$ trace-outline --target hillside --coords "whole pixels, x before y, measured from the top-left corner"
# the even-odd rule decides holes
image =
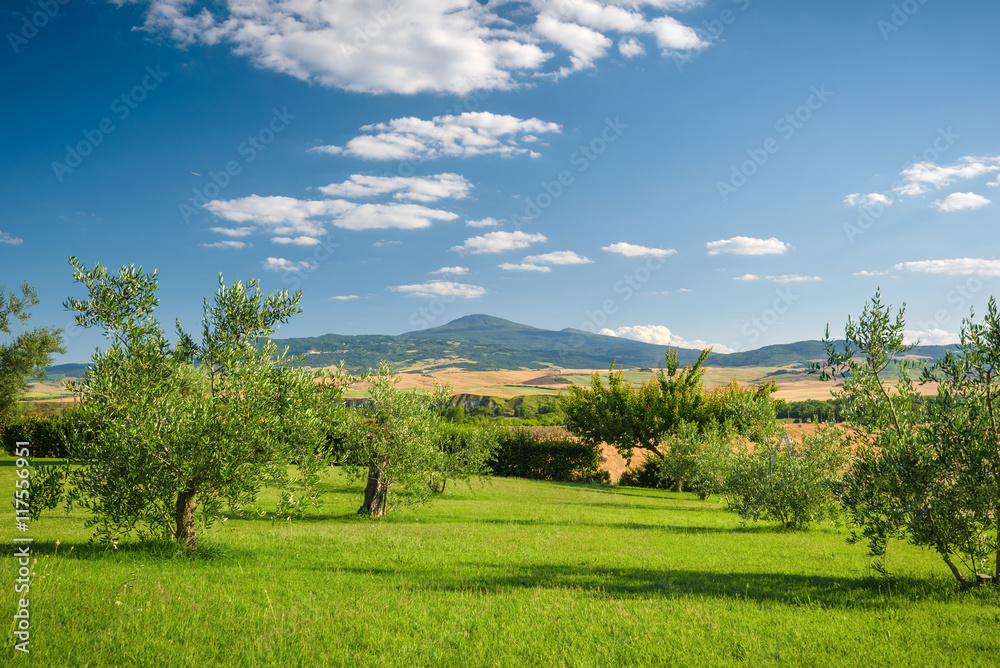
[[[315,337],[282,339],[274,341],[280,346],[288,346],[290,354],[304,356],[304,363],[310,366],[329,366],[344,361],[347,368],[353,371],[375,368],[382,359],[401,369],[419,367],[434,369],[453,367],[482,371],[506,369],[550,368],[607,368],[613,361],[627,368],[657,368],[664,362],[665,346],[569,329],[557,331],[541,329],[486,315],[477,314],[463,317],[438,327],[397,335],[341,335],[331,334]],[[821,359],[825,356],[822,342],[814,340],[766,346],[755,350],[728,354],[712,353],[707,365],[718,367],[782,367]],[[946,346],[921,346],[913,351],[914,355],[936,360],[945,353]],[[681,349],[678,354],[681,363],[695,362],[700,354],[699,350]]]

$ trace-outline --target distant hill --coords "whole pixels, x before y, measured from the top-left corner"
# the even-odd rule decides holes
[[[304,363],[310,366],[336,365],[343,359],[346,367],[353,371],[376,368],[382,359],[400,368],[423,366],[433,368],[452,367],[485,370],[554,367],[563,368],[606,368],[613,362],[628,368],[658,368],[664,362],[665,346],[567,328],[561,331],[545,330],[487,315],[477,314],[463,317],[438,327],[395,335],[335,335],[275,340],[279,347],[288,346],[290,354],[305,356]],[[779,367],[822,359],[826,355],[822,342],[814,340],[767,346],[751,351],[727,354],[713,353],[706,364],[721,367]],[[933,359],[943,356],[946,346],[920,346],[912,354]],[[682,349],[677,354],[682,364],[697,361],[700,350]]]

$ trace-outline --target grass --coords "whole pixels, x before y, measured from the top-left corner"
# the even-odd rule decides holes
[[[31,656],[16,656],[18,663],[47,666],[530,666],[994,665],[1000,650],[1000,599],[996,592],[958,593],[937,557],[906,545],[893,545],[890,567],[898,576],[893,584],[868,577],[864,548],[845,544],[845,530],[827,526],[792,534],[769,524],[745,525],[719,503],[660,491],[498,479],[484,486],[456,486],[430,506],[401,508],[380,522],[355,516],[362,490],[333,471],[325,481],[325,508],[304,520],[231,519],[201,535],[202,554],[193,560],[177,556],[170,545],[121,544],[111,551],[88,545],[83,514],[52,513],[31,526],[36,555],[31,593]],[[16,564],[8,548],[0,562],[0,582],[5,589],[14,584]],[[13,498],[13,468],[9,457],[0,462],[0,494]],[[3,619],[12,619],[15,605],[9,593],[0,604]]]

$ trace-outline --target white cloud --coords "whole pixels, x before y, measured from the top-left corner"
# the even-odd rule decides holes
[[[631,58],[645,54],[645,48],[642,43],[632,37],[621,40],[619,43],[618,48],[621,55],[627,58]]]
[[[232,228],[214,227],[209,228],[209,231],[221,234],[224,236],[233,237],[244,237],[252,234],[256,231],[254,227],[249,226],[247,227]]]
[[[498,253],[506,251],[527,248],[533,243],[546,242],[547,238],[539,233],[531,234],[520,231],[510,232],[498,231],[488,233],[484,235],[466,239],[462,246],[454,246],[450,249],[461,253],[470,252],[474,254]]]
[[[924,273],[952,275],[1000,276],[1000,260],[975,259],[971,258],[934,260],[903,262],[895,265],[895,269]]]
[[[414,204],[389,203],[385,204],[358,204],[341,199],[329,200],[304,200],[280,196],[265,197],[254,195],[234,200],[209,202],[206,206],[216,216],[238,223],[253,222],[260,226],[269,228],[269,232],[284,237],[296,236],[315,237],[323,236],[326,221],[342,229],[359,230],[396,228],[401,229],[418,229],[430,227],[435,220],[453,220],[459,217],[455,213]]]
[[[0,243],[12,245],[17,246],[23,244],[23,239],[13,236],[9,233],[7,233],[0,231]]]
[[[910,344],[919,342],[922,345],[948,345],[960,343],[960,338],[958,334],[951,333],[944,330],[934,328],[927,330],[904,330],[903,335],[905,344]]]
[[[490,217],[478,220],[467,220],[465,225],[475,228],[483,228],[499,226],[503,222]]]
[[[585,264],[592,263],[593,261],[572,251],[556,251],[548,253],[525,257],[523,262],[531,264],[565,265],[578,264]]]
[[[890,273],[887,271],[877,271],[862,270],[857,272],[852,273],[853,276],[872,277],[884,276]]]
[[[469,273],[469,268],[461,266],[454,266],[450,267],[443,267],[439,269],[429,272],[431,274],[440,274],[463,275]]]
[[[481,286],[442,281],[434,281],[422,284],[391,286],[391,290],[422,297],[446,297],[477,298],[486,294],[487,290]]]
[[[733,277],[732,281],[733,280],[744,281],[753,281],[760,280],[760,276],[748,273],[741,276]]]
[[[248,246],[250,244],[240,241],[226,240],[212,243],[203,243],[198,245],[207,248],[243,248]]]
[[[338,295],[330,297],[330,300],[344,301],[357,299],[361,298],[357,295]]]
[[[402,242],[398,240],[389,240],[383,239],[373,243],[373,246],[378,248],[383,247],[393,246],[402,244]]]
[[[943,200],[937,200],[931,204],[941,212],[951,212],[967,210],[975,210],[988,205],[992,202],[985,197],[972,192],[957,192],[949,195]]]
[[[348,181],[319,188],[319,191],[328,196],[356,198],[377,196],[392,193],[395,199],[425,202],[431,202],[446,198],[459,199],[467,197],[472,185],[461,176],[454,173],[444,173],[426,177],[408,177],[396,176],[390,177],[359,175],[352,175]]]
[[[551,267],[545,266],[541,266],[529,263],[513,264],[515,263],[504,263],[497,266],[502,270],[507,271],[518,271],[547,272],[551,272]]]
[[[724,253],[743,255],[760,255],[783,254],[789,250],[791,246],[773,237],[768,239],[761,239],[742,236],[737,236],[729,239],[710,242],[706,244],[709,255],[716,255]]]
[[[303,246],[318,245],[322,242],[317,238],[305,236],[294,237],[272,237],[271,242],[286,245],[298,245]]]
[[[954,165],[942,166],[926,161],[914,164],[903,170],[900,174],[903,183],[894,190],[901,195],[915,196],[927,192],[932,188],[939,189],[952,184],[956,181],[976,178],[989,173],[1000,172],[1000,156],[990,157],[965,156]]]
[[[844,198],[844,203],[849,206],[858,206],[864,208],[868,208],[877,205],[889,206],[893,203],[892,199],[884,194],[880,193],[869,193],[865,194],[853,193]]]
[[[626,338],[653,344],[692,349],[703,349],[711,347],[718,353],[730,353],[735,351],[725,345],[708,343],[702,340],[686,340],[673,334],[667,327],[658,325],[637,325],[620,327],[616,329],[603,328],[597,334]]]
[[[521,85],[527,77],[553,74],[591,66],[607,51],[608,32],[621,38],[652,33],[663,52],[698,50],[707,46],[694,30],[666,14],[700,4],[659,0],[535,0],[514,6],[504,1],[484,3],[471,0],[407,0],[396,3],[373,3],[369,0],[228,0],[206,4],[180,0],[134,0],[148,5],[143,27],[148,32],[165,35],[182,46],[198,43],[231,47],[235,54],[248,58],[258,67],[328,86],[357,92],[396,93],[445,92],[463,94],[476,90],[507,89]],[[572,67],[558,67],[568,56]],[[118,5],[130,0],[115,0]]]
[[[396,118],[388,122],[364,126],[360,129],[366,133],[350,139],[344,146],[317,146],[312,151],[340,154],[366,160],[400,160],[415,159],[430,160],[445,157],[459,157],[464,158],[492,154],[510,157],[530,153],[519,144],[524,141],[535,142],[540,134],[561,133],[561,125],[533,118],[525,119],[487,112],[466,112],[457,116],[449,115],[438,116],[429,121],[413,117]]]
[[[446,221],[457,219],[458,215],[452,212],[411,204],[364,204],[358,205],[335,218],[333,222],[337,227],[352,230],[386,229],[390,228],[407,229],[420,229],[430,227],[435,219]]]
[[[311,262],[307,261],[294,262],[283,258],[268,257],[262,264],[263,268],[267,270],[274,271],[298,272],[315,267]]]
[[[601,250],[622,255],[626,257],[663,257],[678,253],[673,249],[667,249],[653,248],[632,244],[625,242],[619,242],[606,246],[602,247]]]
[[[821,281],[822,277],[796,274],[787,274],[789,275],[767,276],[766,278],[777,283],[807,282],[816,281]]]

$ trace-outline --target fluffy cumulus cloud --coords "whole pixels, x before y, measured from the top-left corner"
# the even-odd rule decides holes
[[[1000,260],[992,259],[962,258],[958,259],[931,260],[903,262],[895,265],[895,269],[923,273],[953,275],[1000,276]]]
[[[437,297],[476,298],[486,294],[487,290],[481,286],[443,281],[433,281],[421,284],[393,286],[389,288],[396,292],[422,297],[432,298]]]
[[[821,277],[797,274],[785,274],[787,275],[767,276],[766,278],[777,283],[786,283],[803,282],[822,281]]]
[[[950,212],[979,209],[990,204],[992,201],[985,197],[972,192],[957,192],[949,195],[942,200],[937,200],[931,204],[941,212]]]
[[[298,272],[310,269],[315,266],[309,261],[302,261],[296,262],[283,258],[267,257],[262,264],[263,268],[266,270],[282,272]]]
[[[231,248],[235,249],[247,247],[249,245],[246,242],[229,240],[218,241],[220,242],[206,243],[199,244],[199,245],[206,248]]]
[[[510,89],[539,76],[559,76],[590,67],[606,55],[614,39],[618,39],[620,53],[635,58],[653,43],[664,54],[695,52],[708,46],[695,30],[670,14],[701,4],[699,0],[530,0],[513,8],[505,1],[483,3],[476,0],[389,0],[381,4],[363,0],[220,0],[206,4],[183,0],[133,0],[147,6],[143,28],[185,46],[197,43],[231,48],[235,54],[248,58],[258,67],[329,86],[357,92],[416,94],[422,92],[468,93],[473,90]]]
[[[654,248],[623,242],[618,242],[601,248],[601,250],[608,252],[622,255],[626,257],[664,257],[670,255],[676,254],[677,251],[673,249],[666,249]]]
[[[330,200],[305,200],[281,196],[252,196],[233,200],[209,202],[206,206],[216,216],[237,223],[254,223],[264,232],[274,234],[276,243],[290,243],[300,245],[314,245],[305,238],[317,238],[324,234],[328,222],[337,227],[350,230],[389,229],[420,229],[430,227],[435,220],[447,221],[457,219],[458,215],[452,212],[408,203],[370,203],[360,204],[340,199]]]
[[[23,244],[23,239],[14,236],[9,233],[7,233],[0,231],[0,243],[12,245],[16,246]]]
[[[491,154],[507,157],[534,153],[531,149],[525,148],[522,143],[536,143],[541,135],[558,133],[562,130],[560,125],[535,118],[523,119],[514,116],[482,112],[468,112],[457,115],[441,115],[428,120],[411,117],[393,119],[388,122],[369,125],[361,127],[362,134],[351,139],[342,147],[333,145],[315,147],[310,150],[338,155],[342,154],[363,160],[405,160],[414,159],[431,160],[446,157],[459,157],[464,158]]]
[[[491,217],[477,220],[467,220],[466,225],[470,227],[479,228],[495,227],[500,225],[502,221],[499,221]]]
[[[940,189],[959,181],[967,180],[994,173],[1000,172],[1000,156],[990,157],[966,156],[953,165],[939,165],[933,162],[925,161],[912,164],[900,173],[901,184],[894,191],[901,195],[914,196],[922,194],[934,189]]]
[[[760,280],[760,276],[753,274],[748,273],[743,275],[735,277],[731,280],[744,281],[755,281]]]
[[[547,242],[547,237],[539,233],[532,234],[521,231],[508,232],[504,231],[498,231],[467,239],[462,245],[450,248],[451,250],[461,253],[483,254],[496,253],[527,248],[533,243]]]
[[[429,272],[431,274],[439,274],[462,275],[469,273],[469,268],[461,266],[453,266],[451,267],[443,267],[439,269]]]
[[[305,236],[293,237],[284,237],[278,236],[271,239],[272,242],[284,245],[292,245],[307,246],[318,245],[322,242],[317,238]]]
[[[708,343],[702,340],[687,340],[677,336],[664,326],[656,325],[622,326],[616,329],[605,328],[600,330],[598,334],[624,338],[659,345],[678,347],[688,349],[703,349],[711,347],[716,353],[730,353],[735,351],[725,345]]]
[[[229,237],[235,237],[235,238],[248,236],[254,234],[255,228],[251,226],[247,226],[245,227],[232,228],[214,227],[209,228],[209,231],[214,232]]]
[[[553,252],[525,257],[523,261],[530,264],[555,265],[589,264],[593,262],[589,258],[579,255],[572,251],[557,251]]]
[[[776,238],[763,239],[741,236],[737,236],[729,239],[709,242],[706,245],[709,255],[727,254],[748,255],[760,255],[783,254],[792,247]]]
[[[858,206],[864,208],[868,208],[879,205],[887,206],[892,204],[892,199],[888,196],[882,193],[869,193],[865,194],[857,193],[853,193],[844,198],[844,203],[850,206]]]
[[[889,274],[889,272],[882,270],[863,270],[851,273],[853,276],[872,277],[884,276]]]
[[[364,198],[391,194],[394,199],[416,201],[426,203],[448,198],[457,199],[466,198],[472,186],[460,175],[449,172],[426,177],[379,176],[353,175],[347,181],[318,188],[325,195],[333,197]]]
[[[925,330],[904,330],[903,334],[905,344],[919,343],[923,345],[948,345],[960,343],[960,338],[958,334],[952,333],[936,328]]]
[[[517,264],[513,263],[503,263],[497,266],[502,270],[507,271],[536,272],[543,272],[541,273],[551,272],[551,267],[538,265],[529,263],[521,263]]]

